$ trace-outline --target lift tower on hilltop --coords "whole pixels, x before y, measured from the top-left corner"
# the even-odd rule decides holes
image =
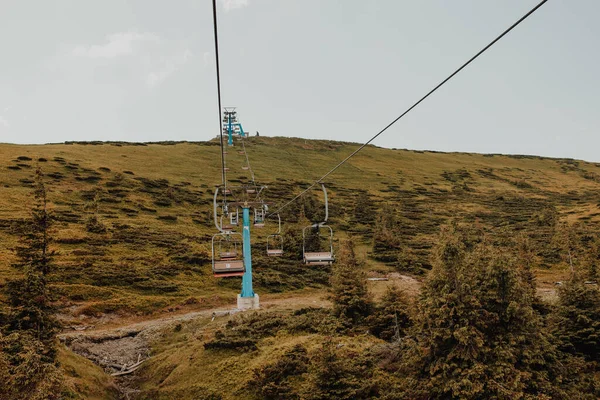
[[[233,136],[236,135],[241,138],[245,137],[246,135],[242,127],[237,118],[237,111],[235,111],[235,107],[224,107],[223,128],[223,134],[227,135],[228,139],[228,146],[233,146]]]

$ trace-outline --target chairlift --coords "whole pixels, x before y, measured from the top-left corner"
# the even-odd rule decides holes
[[[331,227],[326,224],[328,217],[328,201],[327,192],[324,184],[322,182],[321,185],[324,193],[325,205],[325,217],[323,222],[313,224],[305,227],[302,232],[303,234],[303,260],[306,265],[331,265],[335,260],[333,249],[333,231]],[[328,249],[319,249],[319,251],[307,251],[306,247],[307,243],[306,229],[316,229],[319,240],[322,236],[319,233],[321,229],[328,230],[327,236],[329,240],[329,244]]]
[[[243,169],[241,170],[249,170],[249,166],[245,165],[244,164],[241,168]]]
[[[221,215],[220,222],[220,226],[221,230],[225,233],[231,233],[235,227],[234,224],[228,223],[227,224],[226,220],[224,224],[223,215]]]
[[[268,235],[266,244],[267,248],[267,255],[277,257],[283,255],[283,239],[281,235],[281,219],[279,214],[277,214],[278,220],[278,231],[274,234]]]
[[[231,212],[229,213],[230,219],[230,224],[233,226],[237,226],[239,223],[239,213],[237,208],[236,207],[235,212]]]
[[[264,227],[265,223],[265,211],[264,207],[260,207],[262,208],[255,208],[254,211],[254,224],[253,222],[254,227],[259,228],[260,228]]]
[[[212,241],[212,268],[214,277],[224,277],[241,276],[245,274],[245,269],[243,255],[241,250],[243,241],[240,233],[218,233],[213,236]]]

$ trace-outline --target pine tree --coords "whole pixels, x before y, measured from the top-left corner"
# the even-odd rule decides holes
[[[8,331],[26,331],[47,345],[47,351],[45,355],[51,362],[54,358],[54,340],[58,327],[58,323],[53,314],[54,310],[51,304],[51,294],[48,287],[48,278],[52,269],[55,252],[50,249],[52,220],[48,208],[47,194],[42,172],[39,168],[36,172],[36,183],[34,194],[35,201],[30,220],[24,226],[20,244],[16,249],[17,261],[14,266],[24,274],[23,278],[7,282],[7,294],[11,310],[8,319]]]
[[[381,303],[377,306],[372,314],[368,317],[366,322],[369,327],[371,333],[378,338],[389,341],[392,340],[398,340],[405,335],[406,331],[412,324],[411,316],[409,311],[411,307],[408,299],[405,293],[395,286],[390,286],[383,296]]]
[[[368,192],[366,191],[359,191],[355,201],[353,213],[354,221],[359,224],[370,225],[375,222],[376,214],[374,208],[373,203]]]
[[[355,353],[340,351],[332,337],[326,337],[321,346],[312,356],[310,365],[308,378],[301,398],[309,400],[342,400],[369,399],[374,398],[375,394],[371,382],[371,378],[373,369],[370,360]]]
[[[361,270],[354,251],[354,243],[350,240],[346,240],[340,248],[338,259],[333,268],[333,274],[331,279],[332,287],[333,312],[335,316],[353,323],[361,322],[363,318],[369,315],[372,309],[372,302],[368,292],[365,273]]]
[[[396,216],[396,210],[392,207],[386,204],[377,216],[373,237],[373,255],[376,260],[389,263],[394,263],[398,261],[401,248],[401,241],[399,236],[400,228],[398,220]]]
[[[551,384],[556,374],[554,367],[558,353],[548,334],[544,332],[540,316],[533,310],[531,292],[515,264],[517,260],[504,252],[497,251],[485,243],[477,244],[471,251],[467,251],[464,235],[454,229],[444,229],[439,245],[435,251],[434,265],[420,296],[418,321],[411,335],[415,338],[408,369],[414,372],[420,383],[415,393],[428,393],[429,398],[443,399],[454,398],[519,398],[534,396],[541,398],[559,397],[563,394]]]
[[[0,400],[8,399],[15,400],[47,400],[67,398],[70,392],[64,387],[61,373],[56,362],[56,335],[59,325],[53,314],[54,309],[51,304],[51,295],[48,285],[48,277],[52,270],[54,252],[50,249],[51,237],[51,218],[48,208],[47,195],[42,173],[39,168],[36,172],[36,184],[34,192],[35,201],[31,216],[31,220],[24,224],[20,245],[16,248],[17,262],[13,265],[23,274],[23,278],[9,281],[5,288],[9,304],[8,314],[2,317],[2,332],[0,332],[0,376],[8,370],[8,377],[0,377]]]
[[[566,352],[583,357],[587,360],[600,361],[600,292],[596,286],[586,285],[582,276],[576,275],[559,289],[559,303],[553,319],[554,332],[560,342],[560,349]]]
[[[105,233],[107,230],[106,226],[101,222],[98,216],[99,210],[99,196],[98,192],[96,192],[93,199],[87,204],[85,206],[86,211],[90,214],[86,220],[86,230],[91,233]]]

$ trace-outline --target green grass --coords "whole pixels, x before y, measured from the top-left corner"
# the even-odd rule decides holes
[[[210,238],[215,230],[211,219],[213,187],[220,183],[220,154],[215,142],[165,144],[101,144],[0,145],[0,188],[0,240],[3,244],[0,260],[0,282],[16,274],[9,266],[14,259],[11,249],[17,244],[19,220],[27,217],[32,204],[31,181],[36,165],[44,169],[52,209],[57,219],[54,232],[56,248],[59,252],[53,283],[60,287],[61,306],[78,318],[106,313],[145,314],[177,306],[191,296],[201,299],[208,305],[233,304],[240,285],[239,279],[215,280],[210,273]],[[349,236],[356,238],[367,269],[382,272],[392,271],[393,267],[373,260],[371,252],[372,225],[361,225],[353,212],[357,190],[370,193],[375,211],[387,203],[395,207],[402,226],[401,239],[426,269],[430,249],[440,225],[452,219],[480,224],[490,231],[501,228],[529,232],[539,244],[544,244],[551,233],[548,228],[536,225],[535,218],[545,207],[557,207],[563,219],[583,222],[595,232],[600,220],[597,192],[600,188],[598,164],[578,161],[535,157],[429,152],[385,149],[369,146],[326,180],[331,198],[330,218],[337,240]],[[357,148],[357,144],[278,137],[272,138],[250,138],[246,146],[257,181],[267,185],[266,198],[276,204],[298,192]],[[256,284],[259,293],[274,293],[327,285],[327,271],[304,267],[295,259],[272,260],[263,255],[266,235],[275,231],[275,225],[254,232]],[[247,180],[249,173],[240,169],[245,159],[234,150],[228,153],[229,178]],[[86,220],[94,214],[91,202],[95,197],[97,204],[97,218],[108,230],[104,233],[86,232]],[[284,221],[284,226],[298,232],[302,225]],[[553,266],[553,260],[543,259],[543,267]],[[319,202],[323,195],[316,189],[313,195]],[[287,218],[297,219],[297,215],[287,213]],[[292,247],[289,252],[298,254],[298,248]]]

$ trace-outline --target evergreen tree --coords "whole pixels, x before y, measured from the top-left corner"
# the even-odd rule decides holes
[[[429,398],[443,399],[456,398],[474,399],[483,398],[551,398],[560,397],[564,394],[551,384],[557,373],[554,367],[558,353],[549,336],[543,329],[541,319],[532,306],[531,292],[518,269],[514,258],[483,243],[475,246],[472,251],[468,251],[463,235],[453,229],[443,231],[439,246],[435,251],[434,265],[420,296],[418,322],[412,334],[415,339],[407,363],[419,381],[414,393],[428,393]]]
[[[372,334],[377,337],[387,341],[394,340],[398,340],[406,334],[407,329],[411,326],[412,322],[409,311],[411,307],[407,297],[404,292],[395,286],[390,286],[387,290],[382,299],[380,304],[376,307],[372,315],[368,317],[366,322]]]
[[[98,216],[99,210],[99,195],[96,191],[94,198],[90,202],[86,204],[84,208],[89,214],[86,220],[86,230],[91,233],[105,233],[107,230],[106,226],[101,222]]]
[[[10,313],[8,317],[8,332],[15,331],[26,331],[44,343],[47,349],[45,356],[49,361],[53,361],[55,356],[54,341],[58,327],[58,323],[53,314],[54,310],[51,301],[51,294],[48,287],[48,278],[52,268],[55,252],[50,249],[50,244],[52,240],[50,232],[52,222],[48,207],[47,195],[42,172],[39,168],[36,172],[36,184],[34,192],[34,205],[31,216],[31,220],[24,224],[20,245],[16,249],[17,261],[14,266],[24,274],[23,278],[7,282],[7,292],[10,308]]]
[[[559,340],[561,350],[575,355],[582,356],[587,360],[600,361],[600,292],[596,286],[586,285],[582,277],[577,275],[559,289],[559,303],[553,321],[555,334]]]
[[[307,382],[301,398],[309,400],[341,400],[370,399],[375,397],[374,389],[370,383],[373,369],[370,360],[355,353],[351,354],[339,350],[332,337],[326,337],[320,348],[312,355]]]
[[[376,213],[374,208],[373,203],[368,192],[366,191],[359,191],[356,197],[353,211],[354,222],[366,225],[372,225],[375,221],[376,217]]]
[[[396,210],[392,207],[388,205],[385,205],[377,216],[373,237],[373,256],[376,260],[388,263],[394,263],[398,261],[401,249],[400,230],[400,225],[396,216]]]
[[[361,322],[363,318],[369,315],[372,309],[372,302],[368,292],[365,273],[360,268],[355,254],[353,242],[347,239],[342,245],[339,252],[338,260],[334,265],[332,279],[331,277],[332,289],[333,311],[335,316],[353,323]]]
[[[51,217],[48,208],[47,195],[42,173],[39,168],[36,172],[36,183],[34,193],[35,201],[30,221],[24,224],[20,244],[16,249],[17,261],[14,266],[23,274],[23,278],[9,281],[6,286],[6,292],[9,304],[8,314],[2,316],[2,331],[0,337],[0,400],[43,400],[61,399],[70,396],[69,391],[63,385],[62,376],[57,366],[56,355],[55,336],[59,325],[53,314],[54,309],[51,304],[51,295],[48,285],[48,277],[52,269],[54,252],[50,249],[51,237],[50,233]]]

